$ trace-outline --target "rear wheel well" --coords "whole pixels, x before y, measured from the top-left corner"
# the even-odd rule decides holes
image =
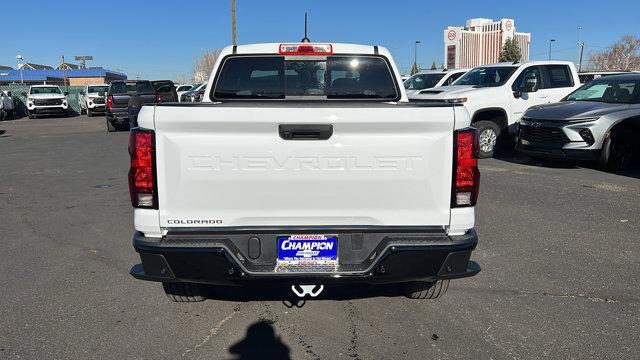
[[[504,130],[508,125],[507,120],[507,116],[505,111],[501,109],[487,109],[483,110],[479,110],[473,115],[472,124],[481,121],[490,121],[496,123],[501,130]]]
[[[625,119],[616,124],[611,128],[609,129],[608,133],[620,131],[629,132],[633,135],[640,137],[640,117],[633,117],[631,118]]]
[[[635,144],[634,149],[634,154],[636,158],[640,157],[640,141],[637,140],[640,138],[640,116],[625,119],[621,121],[612,127],[607,133],[608,137],[612,133],[618,133],[623,134],[633,144]]]

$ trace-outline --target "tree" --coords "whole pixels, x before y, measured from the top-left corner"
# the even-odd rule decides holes
[[[216,49],[212,50],[205,50],[201,56],[195,59],[192,70],[192,77],[194,82],[198,83],[205,82],[208,78],[220,53],[220,49]]]
[[[419,69],[416,63],[414,63],[412,67],[411,74],[412,75],[414,75],[419,72]]]
[[[624,35],[619,41],[615,43],[607,49],[603,51],[590,54],[590,62],[595,69],[602,71],[631,71],[640,70],[640,38],[630,35]]]
[[[191,80],[187,75],[183,74],[177,74],[175,78],[175,83],[178,84],[186,84],[190,82]]]
[[[500,54],[499,61],[502,62],[510,62],[517,61],[521,60],[522,56],[521,50],[519,44],[514,38],[508,37],[505,42]]]
[[[437,70],[437,67],[435,61],[433,61],[430,69],[433,70]]]

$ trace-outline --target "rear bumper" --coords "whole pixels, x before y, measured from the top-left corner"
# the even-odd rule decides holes
[[[128,109],[124,108],[126,109],[110,110],[106,110],[106,114],[107,120],[114,124],[122,125],[123,124],[129,124],[129,118],[130,118],[129,114]]]
[[[429,230],[423,231],[412,228],[387,230],[378,228],[374,230],[368,229],[324,229],[323,233],[338,234],[340,261],[339,267],[331,271],[300,271],[286,272],[276,271],[276,236],[294,233],[319,233],[319,230],[281,229],[257,230],[253,229],[230,233],[171,234],[161,238],[148,238],[138,232],[134,233],[133,246],[140,256],[141,263],[133,266],[130,272],[133,277],[141,280],[165,282],[189,282],[222,285],[238,285],[264,283],[293,284],[306,282],[327,284],[352,283],[382,284],[462,278],[476,275],[480,270],[480,266],[469,259],[479,240],[474,229],[461,236],[449,236]],[[249,242],[249,238],[259,238],[257,245],[255,240]]]
[[[562,160],[592,161],[598,159],[601,153],[601,149],[591,149],[585,150],[567,149],[548,147],[525,145],[519,142],[516,145],[516,150],[523,153],[533,156],[544,158]]]

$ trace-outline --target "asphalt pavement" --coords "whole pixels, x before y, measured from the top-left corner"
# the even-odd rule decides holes
[[[79,116],[65,119],[24,119],[0,122],[0,359],[405,359],[518,359],[577,358],[622,359],[639,358],[640,340],[640,170],[615,174],[580,165],[541,163],[516,155],[481,161],[482,187],[476,214],[480,244],[472,257],[484,268],[478,276],[451,282],[448,294],[436,301],[406,299],[391,289],[343,288],[325,290],[323,299],[308,302],[301,308],[283,306],[280,289],[219,289],[206,302],[182,304],[169,302],[159,284],[134,280],[127,272],[139,260],[131,245],[133,226],[126,174],[128,170],[127,132],[107,133],[104,118]]]

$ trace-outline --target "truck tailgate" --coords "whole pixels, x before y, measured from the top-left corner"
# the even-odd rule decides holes
[[[422,107],[414,105],[333,103],[292,105],[265,103],[255,104],[237,102],[233,104],[202,104],[198,106],[156,106],[153,126],[144,122],[140,126],[155,127],[160,226],[167,228],[176,227],[326,225],[449,225],[450,212],[454,116],[452,107]],[[279,133],[280,124],[331,124],[334,133],[327,140],[284,140]]]

